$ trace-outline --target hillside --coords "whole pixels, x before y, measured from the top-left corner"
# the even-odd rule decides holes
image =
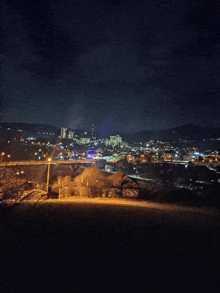
[[[143,141],[158,140],[177,141],[181,139],[182,140],[199,140],[215,138],[219,138],[220,136],[220,127],[203,127],[191,124],[187,124],[189,125],[184,125],[180,127],[176,127],[171,129],[164,130],[148,131],[142,131],[138,132],[126,133],[121,134],[124,140],[132,142],[132,141],[141,142],[139,141],[145,142]]]
[[[139,203],[135,204],[131,201],[103,199],[81,199],[73,201],[65,200],[54,201],[50,200],[40,203],[36,206],[26,205],[19,206],[13,213],[5,233],[1,235],[1,247],[2,257],[1,262],[2,292],[100,292],[218,292],[219,282],[219,215],[212,211],[192,208],[182,208],[169,205],[147,203]]]

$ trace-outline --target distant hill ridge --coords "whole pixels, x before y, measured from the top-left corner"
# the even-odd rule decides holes
[[[55,133],[56,136],[60,135],[60,128],[52,125],[40,124],[35,123],[35,124],[24,123],[8,122],[0,122],[0,130],[12,131],[20,129],[21,130],[25,132],[33,132],[31,133],[38,132],[42,132],[40,133],[46,132],[51,133]],[[80,135],[85,131],[82,130],[67,128],[70,129],[75,133],[75,134]],[[10,128],[10,130],[7,129]]]
[[[203,127],[192,124],[188,124],[182,126],[164,130],[146,131],[135,132],[131,133],[127,133],[121,134],[124,140],[131,141],[137,141],[135,142],[154,140],[166,140],[170,141],[182,139],[185,140],[199,140],[204,139],[219,138],[220,136],[220,127]]]
[[[148,130],[136,132],[124,133],[120,134],[124,141],[133,142],[141,142],[152,140],[165,140],[170,141],[182,139],[185,140],[196,140],[216,138],[220,138],[220,127],[204,127],[192,124],[189,124],[164,130],[153,130],[155,131]],[[24,131],[35,132],[54,132],[59,135],[60,128],[55,126],[43,124],[30,124],[26,123],[4,122],[0,122],[0,126],[2,130],[5,129],[11,128],[11,130],[15,130],[20,129]],[[83,130],[71,129],[78,135],[83,133]]]
[[[19,123],[11,122],[13,123],[7,122],[0,122],[0,125],[2,129],[5,129],[10,128],[14,130],[16,129],[20,129],[24,131],[34,131],[32,130],[39,131],[44,131],[49,130],[58,131],[60,128],[50,125],[42,124],[33,124],[23,123]]]

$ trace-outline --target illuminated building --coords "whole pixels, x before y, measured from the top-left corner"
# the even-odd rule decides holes
[[[61,127],[61,132],[60,137],[63,138],[67,138],[67,128]]]
[[[113,146],[120,145],[122,141],[122,137],[121,137],[118,135],[114,136],[110,136],[109,143],[108,141],[109,145]]]
[[[85,137],[80,137],[80,140],[81,144],[87,144],[91,142],[91,138],[89,137],[83,136]]]
[[[70,130],[68,132],[68,137],[69,139],[73,139],[74,135],[74,132]]]

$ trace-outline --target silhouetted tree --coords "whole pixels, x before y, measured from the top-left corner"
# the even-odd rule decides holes
[[[0,170],[0,226],[3,232],[3,235],[9,233],[12,227],[11,220],[12,213],[13,215],[14,208],[23,202],[31,199],[35,199],[35,204],[46,194],[41,192],[39,194],[39,190],[35,190],[31,184],[30,185],[20,169],[19,173],[19,168],[7,167],[1,167]],[[35,206],[32,203],[31,207]]]
[[[29,199],[35,195],[36,195],[37,191],[32,189],[33,188],[32,184],[28,183],[27,179],[20,168],[16,167],[1,167],[0,170],[0,201],[1,207],[12,206],[17,205],[25,200]]]

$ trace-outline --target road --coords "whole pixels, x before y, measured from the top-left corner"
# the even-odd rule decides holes
[[[206,210],[138,201],[106,199],[50,200],[40,203],[36,206],[28,205],[20,205],[12,214],[5,233],[1,237],[5,244],[1,247],[3,270],[2,278],[5,287],[3,292],[208,292],[219,292],[220,288],[219,244],[220,236],[220,229],[219,212],[215,210]]]
[[[0,163],[0,167],[9,166],[18,166],[35,165],[42,165],[55,164],[59,165],[72,164],[91,164],[88,161],[84,160],[62,160],[64,161],[59,160],[56,160],[52,161],[19,161],[1,162]]]

